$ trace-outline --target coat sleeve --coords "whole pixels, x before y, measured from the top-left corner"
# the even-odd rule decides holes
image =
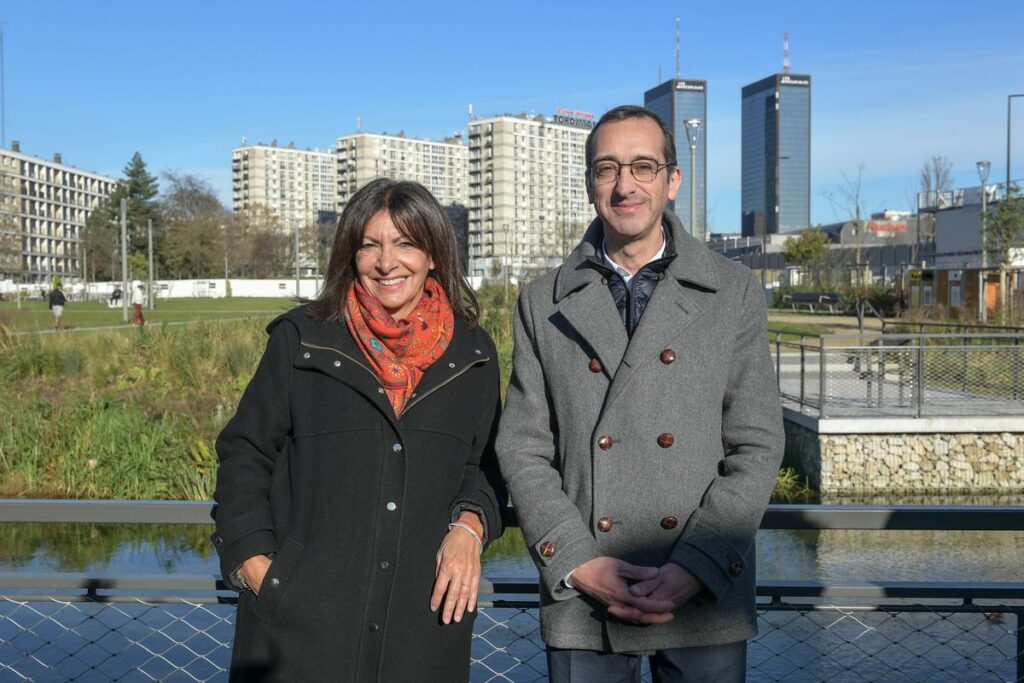
[[[501,476],[495,451],[495,444],[500,413],[500,387],[497,352],[491,344],[491,355],[494,360],[485,366],[486,378],[486,388],[481,397],[483,409],[474,434],[471,454],[465,465],[461,487],[452,512],[453,521],[464,509],[479,513],[484,525],[485,543],[489,544],[502,535],[504,529],[501,513],[507,502],[507,489]]]
[[[719,473],[707,489],[698,508],[690,518],[672,552],[670,560],[681,565],[702,581],[715,599],[721,598],[744,572],[755,570],[745,564],[776,479],[784,448],[784,435],[780,401],[767,341],[765,300],[755,276],[749,273],[738,316],[738,328],[722,410],[722,440],[724,457],[719,467]]]
[[[276,463],[287,447],[291,431],[291,423],[289,399],[291,386],[292,362],[298,347],[298,333],[292,324],[283,322],[273,326],[265,352],[253,377],[243,394],[236,413],[220,434],[216,443],[219,465],[214,496],[216,504],[214,515],[216,526],[212,539],[220,558],[222,577],[229,582],[231,573],[250,557],[277,551],[277,540],[274,531],[269,498],[271,482]]]
[[[577,596],[579,592],[563,585],[563,578],[582,564],[601,555],[598,545],[577,508],[564,492],[562,478],[556,462],[558,425],[546,387],[544,371],[540,358],[537,334],[529,303],[530,287],[520,294],[514,328],[515,342],[512,372],[498,438],[498,457],[526,543],[539,569],[540,579],[555,601]],[[547,556],[541,553],[542,546],[548,549]]]

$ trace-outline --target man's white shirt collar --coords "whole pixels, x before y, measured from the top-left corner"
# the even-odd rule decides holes
[[[601,254],[603,259],[606,264],[617,272],[623,279],[627,287],[635,274],[629,271],[614,261],[608,254],[606,247],[606,240],[602,237],[601,250]],[[662,233],[663,240],[661,247],[655,255],[644,264],[663,258],[667,244],[667,240],[665,237],[664,227]]]

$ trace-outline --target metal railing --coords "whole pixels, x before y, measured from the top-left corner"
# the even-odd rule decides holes
[[[778,389],[782,399],[804,413],[816,413],[818,417],[965,417],[1024,416],[1024,335],[1008,333],[962,334],[887,334],[870,339],[862,335],[822,335],[770,330],[772,353],[775,363]]]
[[[759,635],[749,644],[748,681],[902,680],[906,681],[969,680],[1024,681],[1024,583],[864,582],[838,585],[811,581],[761,581],[757,587]],[[104,576],[81,574],[0,573],[0,681],[106,680],[224,681],[229,660],[236,598],[215,575]],[[471,654],[471,681],[543,681],[548,674],[539,624],[536,580],[490,580],[481,583],[485,596],[475,622]],[[1024,531],[1024,507],[854,506],[771,505],[762,520],[762,529],[962,530]],[[0,500],[0,523],[46,522],[210,524],[211,504],[200,502],[54,501]],[[514,511],[508,509],[507,521],[515,525]]]

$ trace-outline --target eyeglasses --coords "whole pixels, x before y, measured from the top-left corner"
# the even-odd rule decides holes
[[[653,181],[661,170],[676,165],[675,162],[660,164],[653,160],[640,159],[629,163],[622,163],[609,160],[600,161],[591,165],[589,169],[595,182],[600,183],[608,183],[617,180],[622,167],[629,167],[633,178],[639,182],[648,183]]]

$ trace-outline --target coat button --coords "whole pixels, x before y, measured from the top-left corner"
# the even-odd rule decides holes
[[[342,363],[341,362],[340,360],[335,360],[333,363],[334,367],[340,367]]]
[[[395,443],[392,447],[393,452],[397,453],[401,451],[403,446],[399,443]]]
[[[275,588],[279,586],[280,582],[279,578],[275,577],[270,580],[270,586]]]
[[[613,439],[609,436],[605,435],[598,438],[598,446],[603,450],[607,450],[611,448],[613,444]]]
[[[369,631],[373,633],[377,633],[380,629],[379,625],[375,623],[371,623],[368,628]]]
[[[305,359],[309,359],[311,356],[312,355],[308,352],[306,352],[303,354],[303,358]]]
[[[612,529],[613,525],[613,520],[609,517],[603,517],[598,520],[597,525],[598,530],[602,532],[608,532]]]
[[[380,565],[381,570],[387,570],[389,566],[389,562],[387,561],[382,561],[381,560]]]
[[[672,349],[668,348],[660,352],[660,361],[664,364],[670,364],[676,360],[676,353]]]
[[[386,509],[389,511],[394,511],[398,508],[397,507],[396,503],[394,502],[389,501],[386,505]]]
[[[674,443],[674,435],[670,433],[664,433],[658,436],[657,441],[658,445],[663,448],[667,448],[671,447]]]
[[[743,569],[743,563],[738,560],[732,562],[729,569],[729,573],[734,577],[738,577],[742,573]]]
[[[556,544],[550,541],[546,541],[541,544],[539,548],[539,552],[542,557],[548,558],[552,557],[555,553],[556,549]]]
[[[595,357],[591,359],[588,365],[589,370],[594,373],[600,373],[603,368],[601,363],[599,359]]]
[[[676,528],[678,524],[678,518],[674,516],[666,516],[661,520],[660,524],[662,528],[666,530],[670,530]]]
[[[382,387],[378,387],[377,391],[378,391],[379,394],[383,394],[385,393],[385,389]]]

